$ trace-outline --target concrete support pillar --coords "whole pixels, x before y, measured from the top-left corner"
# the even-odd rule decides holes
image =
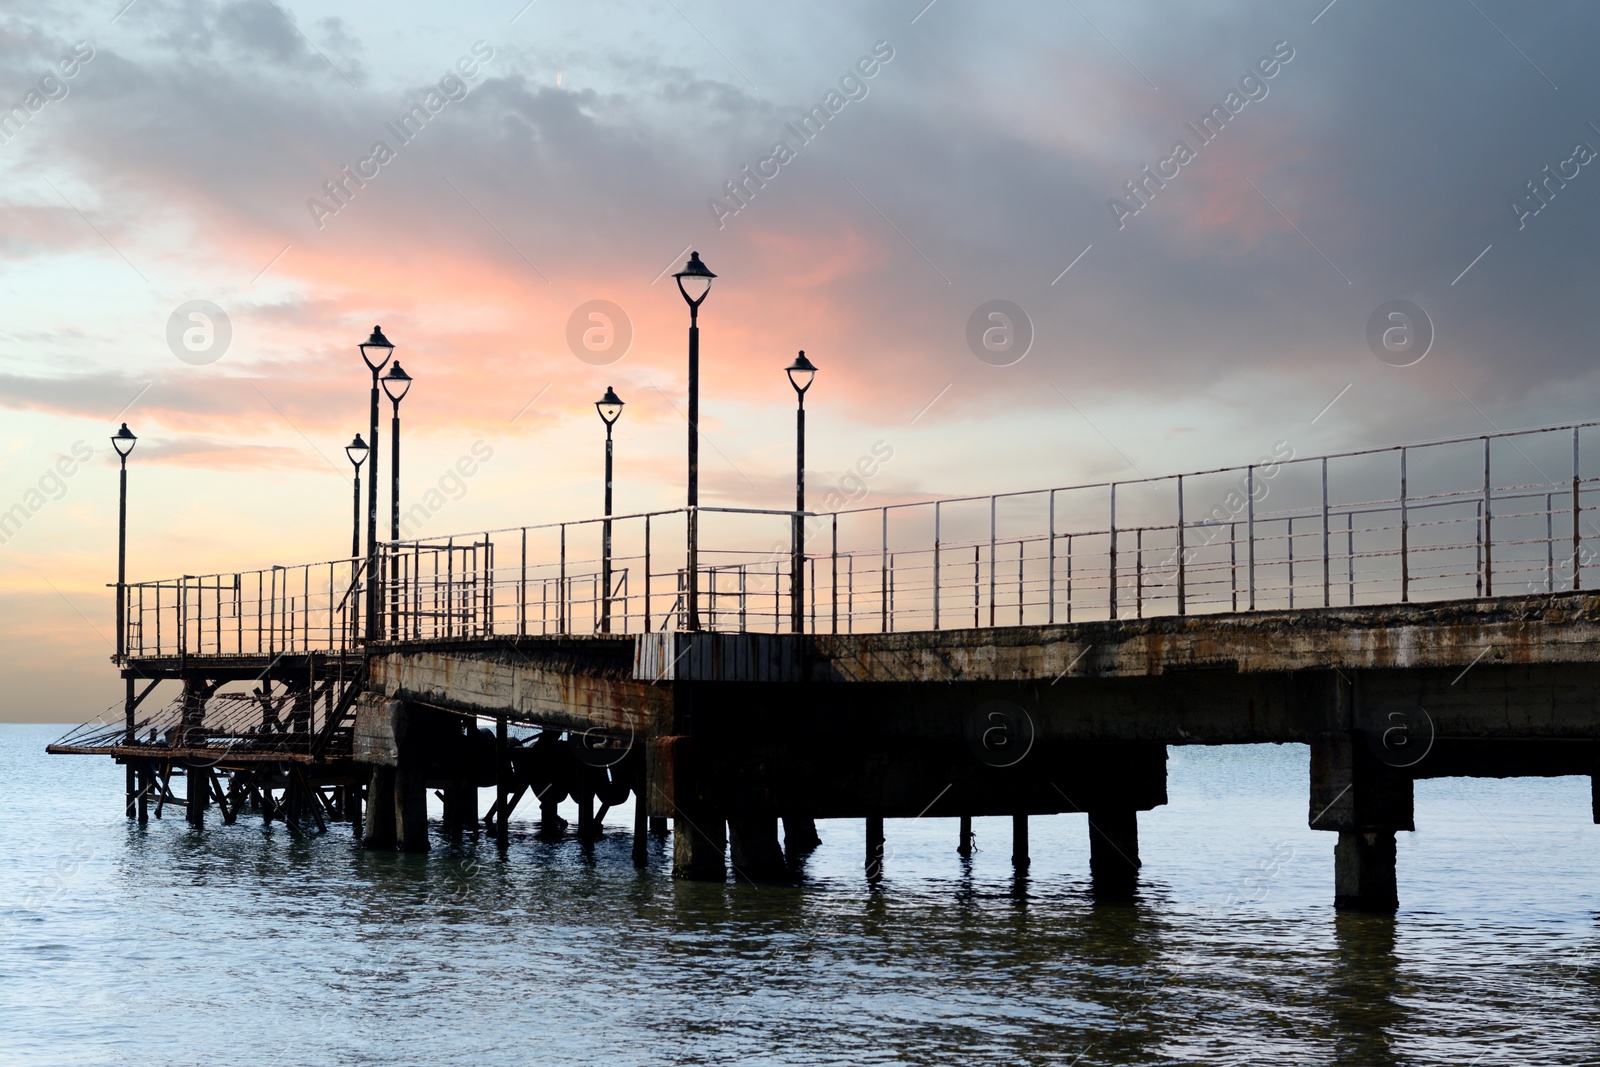
[[[1129,806],[1088,811],[1091,850],[1090,863],[1093,896],[1100,900],[1115,901],[1132,899],[1137,889],[1137,873],[1140,866],[1137,825],[1137,811]]]
[[[427,853],[431,848],[428,836],[426,782],[421,768],[403,765],[395,773],[395,798],[394,811],[397,845],[401,851],[409,853]]]
[[[558,842],[563,839],[567,822],[559,815],[558,804],[553,789],[547,789],[540,799],[540,827],[537,835],[540,840],[546,842]]]
[[[578,810],[578,840],[584,844],[592,844],[600,835],[600,830],[595,817],[594,805],[595,797],[592,792],[586,790],[573,794]]]
[[[1340,831],[1335,848],[1335,906],[1338,910],[1392,912],[1398,909],[1395,836],[1392,830],[1372,831]]]
[[[189,824],[197,828],[204,828],[206,810],[210,803],[209,788],[209,767],[191,767],[186,768],[186,817]]]
[[[673,874],[675,878],[700,881],[722,881],[726,879],[726,834],[724,817],[707,811],[698,811],[691,817],[681,814],[674,819],[674,861]]]
[[[648,823],[642,789],[636,789],[634,795],[634,807],[632,853],[632,863],[637,868],[644,868],[648,861]]]
[[[784,816],[782,820],[784,833],[784,847],[789,857],[797,857],[813,850],[821,844],[814,819],[809,816]]]
[[[352,783],[344,787],[344,811],[351,824],[354,837],[358,842],[362,840],[363,826],[363,803],[362,788],[359,783]]]
[[[508,722],[505,715],[497,716],[494,751],[497,805],[494,832],[497,845],[502,849],[508,847],[509,825],[509,803],[508,796],[511,789],[511,779],[512,769],[509,753]]]
[[[667,816],[650,816],[648,821],[649,823],[649,833],[658,839],[665,840],[669,833]]]
[[[147,825],[149,820],[149,796],[155,787],[156,779],[154,766],[149,760],[140,760],[138,766],[138,771],[135,782],[138,790],[137,805],[137,817],[139,825]]]
[[[1013,814],[1013,841],[1012,862],[1014,867],[1020,869],[1026,869],[1030,863],[1028,835],[1029,831],[1028,818],[1027,814]]]
[[[885,856],[884,819],[880,816],[869,816],[866,820],[865,870],[869,878],[881,877]]]
[[[469,829],[475,838],[477,831],[477,791],[468,783],[458,782],[443,789],[443,809],[442,832],[447,839],[454,842],[461,842]]]
[[[1335,906],[1341,910],[1393,912],[1398,905],[1394,831],[1414,829],[1413,802],[1414,782],[1408,773],[1383,761],[1364,735],[1356,730],[1313,735],[1311,743],[1310,827],[1339,833],[1335,851]]]
[[[732,865],[736,874],[756,882],[787,880],[788,874],[784,854],[778,844],[778,819],[773,816],[754,815],[730,819],[728,823]]]
[[[972,854],[974,837],[972,823],[972,816],[963,814],[959,819],[958,855],[967,857]]]
[[[363,847],[372,850],[393,850],[397,845],[396,822],[396,772],[394,768],[383,766],[372,766],[369,783],[365,819],[361,829]]]

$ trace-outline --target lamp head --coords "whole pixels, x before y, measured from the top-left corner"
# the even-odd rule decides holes
[[[684,269],[674,275],[681,293],[692,308],[697,308],[707,295],[713,279],[717,276],[706,267],[701,260],[697,251],[692,251],[691,256]]]
[[[135,446],[137,439],[124,421],[117,433],[110,438],[119,456],[126,458]]]
[[[805,352],[801,350],[793,364],[786,368],[787,375],[794,389],[802,398],[810,386],[818,369],[806,357]]]
[[[396,360],[384,377],[380,379],[385,392],[397,407],[405,396],[412,382],[411,377]]]
[[[371,335],[367,341],[359,346],[363,359],[374,374],[383,368],[391,356],[394,348],[384,335],[380,326],[375,326]]]
[[[357,472],[369,453],[369,447],[358,432],[351,444],[344,449]]]
[[[598,412],[607,427],[613,426],[622,412],[625,403],[615,394],[613,387],[608,387],[604,395],[595,405]]]

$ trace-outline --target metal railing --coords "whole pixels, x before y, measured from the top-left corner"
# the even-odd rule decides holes
[[[278,655],[314,651],[355,651],[361,644],[362,577],[366,561],[358,559],[273,567],[252,571],[199,575],[130,584],[124,588],[127,654],[129,658]]]
[[[1270,609],[1371,605],[1581,588],[1600,532],[1592,517],[1600,455],[1584,458],[1584,423],[1299,458],[1283,444],[1263,463],[1162,477],[815,513],[703,507],[698,510],[698,612],[703,629],[778,633],[792,629],[797,595],[803,628],[819,634],[1019,625]],[[675,509],[383,545],[383,629],[394,640],[554,634],[635,633],[685,626],[687,510]],[[356,570],[347,561],[285,571],[287,595],[252,571],[259,651],[318,641],[340,650],[359,642],[348,591]],[[236,619],[241,575],[180,579],[177,592],[202,610],[178,609],[190,655],[236,646],[252,631]],[[168,582],[129,587],[130,652],[148,647],[148,607],[133,597],[175,587]],[[347,580],[327,579],[326,608],[309,593],[313,569],[343,566]],[[603,589],[602,530],[611,528],[610,589]],[[805,541],[795,574],[790,533],[799,516]]]

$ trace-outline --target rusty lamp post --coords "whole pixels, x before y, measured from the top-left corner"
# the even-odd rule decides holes
[[[693,251],[684,269],[674,275],[680,292],[691,310],[688,349],[688,460],[687,527],[686,630],[699,630],[697,553],[698,515],[698,432],[699,345],[698,310],[708,294],[715,275],[702,262],[697,251]]]
[[[602,528],[602,589],[600,601],[599,629],[601,633],[609,633],[612,595],[612,525],[611,518],[613,503],[613,427],[623,411],[624,403],[616,394],[610,386],[595,406],[606,427],[604,470],[604,506]]]
[[[794,633],[802,633],[804,626],[804,534],[803,515],[805,508],[805,421],[804,397],[818,371],[801,350],[793,364],[786,368],[787,376],[797,395],[796,509],[792,522],[791,572],[791,628]]]

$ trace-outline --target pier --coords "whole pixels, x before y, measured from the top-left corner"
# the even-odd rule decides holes
[[[893,818],[950,819],[952,854],[968,847],[973,816],[1011,816],[1014,863],[1027,866],[1030,818],[1086,812],[1095,896],[1127,900],[1139,887],[1138,813],[1165,803],[1168,745],[1270,743],[1309,745],[1306,819],[1329,835],[1336,906],[1380,912],[1398,907],[1395,831],[1413,829],[1413,783],[1429,777],[1595,775],[1600,769],[1600,594],[1595,585],[1594,422],[1119,482],[821,512],[701,506],[380,544],[370,557],[122,585],[123,717],[79,727],[49,751],[112,756],[127,767],[129,818],[180,809],[198,827],[214,805],[224,825],[246,813],[312,833],[344,823],[366,848],[426,851],[433,839],[485,834],[505,844],[512,811],[538,805],[541,836],[593,840],[608,808],[635,797],[635,859],[642,864],[648,835],[672,833],[674,875],[686,879],[788,881],[830,819],[866,822],[865,877],[882,875]],[[428,824],[427,791],[443,797],[444,820]],[[565,827],[555,805],[575,801],[579,825]]]

